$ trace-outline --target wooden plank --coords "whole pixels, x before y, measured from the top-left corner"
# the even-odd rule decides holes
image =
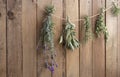
[[[36,63],[37,56],[36,47],[36,4],[31,1],[33,0],[22,0],[22,31],[23,47],[23,77],[37,77],[36,72],[37,72],[36,69],[37,71],[36,65],[37,61]]]
[[[117,31],[117,36],[118,36],[117,40],[118,46],[117,44],[118,49],[117,50],[118,54],[117,52],[118,56],[118,61],[117,66],[118,64],[117,68],[118,70],[117,71],[118,77],[120,77],[120,33],[119,35],[120,31],[120,25],[119,27],[120,21],[120,16],[119,14],[118,18]],[[120,2],[120,0],[117,1]],[[120,4],[120,3],[118,4],[119,6]]]
[[[55,42],[54,40],[55,45],[55,49],[57,54],[56,59],[58,66],[55,70],[55,72],[53,76],[54,77],[59,77],[57,76],[61,77],[65,77],[65,55],[64,57],[65,49],[64,51],[62,47],[59,43],[58,45],[59,41],[59,38],[61,34],[63,27],[62,29],[63,22],[60,18],[64,17],[63,16],[63,8],[64,4],[63,6],[63,0],[52,0],[52,2],[55,8],[55,12],[53,16],[53,20],[55,24],[54,29],[55,36],[54,34],[55,38]]]
[[[80,34],[78,35],[80,35],[81,43],[82,43],[80,47],[80,77],[92,77],[92,40],[91,39],[89,40],[85,43],[84,39],[85,35],[84,37],[85,33],[84,28],[84,21],[80,21],[80,28],[81,26],[80,30]],[[80,0],[80,18],[84,18],[82,17],[89,15],[87,16],[91,16],[92,12],[92,0]],[[91,24],[91,28],[92,30],[92,26]]]
[[[74,49],[74,52],[67,50],[66,51],[66,77],[79,77],[79,49],[78,47],[75,51]],[[67,17],[68,15],[70,19],[75,20],[79,18],[78,9],[78,0],[65,0],[66,14]],[[76,25],[76,31],[75,29],[76,33],[76,37],[79,38],[78,32],[79,34],[79,28],[78,21],[74,22],[72,21],[70,21]]]
[[[22,10],[22,0],[7,0],[7,64],[8,62],[7,67],[8,67],[7,70],[7,77],[21,77],[23,76],[22,71],[23,73],[22,68],[23,70],[22,66],[22,62],[23,64],[22,59],[22,28],[21,30],[22,24],[22,17],[21,19],[22,14],[21,16]]]
[[[38,3],[37,10],[37,44],[39,40],[41,27],[43,26],[43,21],[45,17],[44,14],[45,16],[45,10],[44,10],[46,6],[50,5],[51,4],[51,0],[38,0],[37,3]],[[44,62],[44,57],[41,50],[40,50],[38,51],[37,52],[37,77],[51,77],[51,72],[46,68],[45,67],[45,62],[44,64],[45,60]]]
[[[107,10],[106,17],[106,23],[109,33],[109,39],[106,46],[106,77],[117,77],[117,17],[115,17],[112,15],[110,9],[108,12]],[[106,2],[106,6],[109,7],[112,3],[112,1],[108,0]]]
[[[6,77],[6,5],[4,1],[2,0],[0,0],[0,77]]]
[[[92,46],[93,50],[93,77],[105,77],[105,47],[104,36],[99,37],[101,38],[95,38],[93,41],[93,46],[92,44],[93,48]],[[93,15],[97,14],[98,12],[99,14],[100,8],[105,7],[105,0],[93,0]],[[95,22],[96,18],[94,18],[93,21],[93,32],[95,28]]]

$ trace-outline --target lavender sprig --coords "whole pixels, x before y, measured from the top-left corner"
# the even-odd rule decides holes
[[[46,17],[43,23],[43,27],[41,31],[41,33],[40,40],[42,41],[40,41],[43,47],[41,48],[43,48],[43,52],[45,57],[45,65],[53,74],[55,69],[54,63],[55,64],[56,63],[55,60],[55,54],[54,39],[54,34],[53,29],[54,25],[52,19],[52,15],[54,11],[54,6],[48,6],[45,8],[46,12]],[[49,55],[51,56],[48,56]]]

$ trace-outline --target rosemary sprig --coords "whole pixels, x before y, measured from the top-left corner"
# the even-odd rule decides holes
[[[95,34],[96,32],[97,37],[101,37],[99,36],[103,33],[105,37],[106,42],[107,41],[109,33],[108,33],[106,25],[105,27],[104,18],[104,9],[102,7],[101,12],[98,17],[96,21],[95,30]]]
[[[45,64],[49,70],[53,73],[54,71],[54,66],[56,65],[57,66],[55,59],[56,53],[55,54],[54,40],[54,34],[53,29],[54,25],[52,19],[52,15],[54,11],[54,6],[48,6],[45,8],[46,12],[46,17],[43,23],[43,28],[41,30],[41,37],[40,35],[41,44],[43,45],[43,49],[45,56],[45,60],[46,58],[45,63]],[[51,61],[48,61],[49,60]]]
[[[93,38],[92,37],[92,32],[90,30],[90,21],[88,16],[85,16],[84,19],[84,23],[85,35],[84,39],[86,43],[89,39]]]
[[[111,10],[111,11],[114,16],[118,16],[120,13],[120,8],[114,3],[116,2],[113,2],[113,6]]]
[[[65,24],[65,27],[63,31],[63,34],[61,35],[59,43],[61,44],[62,43],[65,48],[73,50],[78,47],[79,47],[79,41],[76,39],[75,34],[75,30],[74,32],[75,28],[75,25],[70,22],[68,18],[67,19],[67,20]]]

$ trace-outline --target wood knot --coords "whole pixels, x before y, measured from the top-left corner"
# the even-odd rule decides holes
[[[8,14],[8,19],[13,20],[15,17],[13,12],[12,11],[8,11],[7,16]]]

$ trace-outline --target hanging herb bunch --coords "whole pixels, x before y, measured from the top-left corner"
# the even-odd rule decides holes
[[[104,37],[106,41],[107,41],[109,33],[108,33],[106,25],[105,27],[104,18],[104,9],[102,7],[101,12],[98,17],[96,21],[95,28],[95,32],[97,36],[97,37],[101,37],[99,36],[103,33],[105,37]]]
[[[56,52],[55,53],[54,40],[54,34],[53,29],[54,25],[52,19],[52,15],[54,11],[54,6],[47,6],[45,10],[46,12],[46,17],[43,23],[43,28],[41,30],[41,34],[40,38],[43,50],[43,52],[45,55],[45,66],[53,73],[55,69],[55,67],[57,67],[58,66],[55,60]]]
[[[64,47],[68,49],[73,50],[78,47],[79,47],[79,42],[75,36],[75,25],[70,22],[69,18],[67,18],[65,25],[65,27],[63,31],[63,34],[61,35],[59,43],[63,45]]]
[[[93,38],[92,37],[92,32],[90,30],[90,21],[88,16],[85,16],[84,19],[84,24],[85,34],[84,39],[86,43],[89,39]]]
[[[120,13],[120,9],[117,5],[117,3],[116,5],[114,1],[113,3],[113,6],[111,10],[111,11],[114,16],[118,16]]]

